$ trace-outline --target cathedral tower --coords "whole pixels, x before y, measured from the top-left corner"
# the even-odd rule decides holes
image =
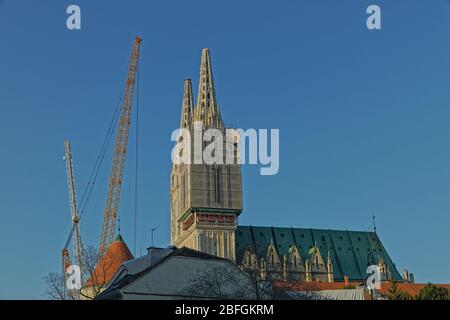
[[[233,132],[225,127],[216,98],[210,54],[209,49],[203,49],[201,60],[197,105],[194,109],[191,79],[187,79],[184,83],[184,91],[182,103],[181,128],[189,131],[191,141],[189,148],[191,152],[189,158],[193,161],[189,163],[173,164],[170,180],[171,219],[171,243],[178,247],[187,247],[235,261],[235,232],[237,224],[237,218],[242,210],[242,181],[237,149],[238,138]],[[202,161],[199,163],[193,160],[194,140],[195,136],[194,128],[200,128],[202,136],[207,130],[212,129],[222,134],[223,141],[221,145],[223,162],[206,163]],[[201,143],[203,150],[216,141],[215,137]],[[227,153],[232,155],[233,163],[225,162]],[[188,150],[180,149],[178,154],[182,154]]]

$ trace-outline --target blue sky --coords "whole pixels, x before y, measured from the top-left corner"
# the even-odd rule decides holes
[[[169,210],[170,134],[179,124],[183,79],[192,76],[196,95],[201,48],[211,48],[217,95],[225,122],[241,128],[280,128],[280,172],[274,176],[259,176],[259,167],[243,167],[244,211],[240,218],[242,224],[360,230],[370,230],[372,210],[376,212],[378,233],[399,270],[406,268],[415,274],[417,282],[450,282],[450,147],[450,40],[450,2],[444,0],[428,1],[261,1],[132,1],[23,1],[2,0],[0,4],[0,145],[0,254],[0,298],[41,298],[44,287],[42,278],[47,272],[60,270],[60,253],[70,227],[63,149],[64,138],[71,139],[78,195],[83,192],[124,84],[131,44],[136,33],[143,37],[140,71],[140,143],[138,252],[150,244],[150,227],[157,227],[154,244],[163,246],[169,243]],[[111,159],[110,148],[81,228],[85,244],[98,244]],[[125,174],[120,213],[124,237],[133,251],[133,182],[135,135],[133,130]],[[370,32],[365,25],[367,5],[376,3],[382,7],[382,30]],[[67,5],[76,3],[82,9],[82,31],[68,31],[65,25]]]

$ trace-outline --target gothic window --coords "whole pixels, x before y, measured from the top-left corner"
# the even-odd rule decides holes
[[[228,234],[226,233],[224,233],[224,257],[227,258],[229,257],[228,246]]]
[[[174,185],[174,175],[172,175],[171,178],[171,186],[173,189]]]
[[[183,174],[181,179],[180,198],[180,202],[184,209],[185,205],[185,175]]]
[[[189,186],[188,185],[189,176],[186,173],[186,176],[183,176],[184,180],[183,182],[184,184],[184,190],[185,194],[184,199],[184,204],[185,208],[187,207],[187,203],[188,199],[187,194]]]
[[[211,254],[216,255],[217,255],[217,233],[211,233]]]
[[[216,167],[214,167],[213,170],[214,183],[215,193],[214,192],[215,199],[215,203],[219,204],[221,201],[221,189],[220,172],[220,168]]]
[[[201,233],[200,238],[201,242],[200,240],[201,245],[200,248],[201,251],[206,251],[207,253],[207,246],[206,235],[203,233]]]
[[[278,260],[275,246],[272,244],[270,244],[268,250],[268,255],[267,259],[269,266],[275,270],[277,269],[277,264]]]

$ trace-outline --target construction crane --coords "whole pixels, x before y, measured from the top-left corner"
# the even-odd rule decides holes
[[[114,239],[115,229],[115,225],[118,213],[123,175],[129,136],[131,117],[132,102],[138,67],[141,38],[136,37],[133,44],[127,77],[124,99],[121,106],[113,157],[112,170],[110,175],[106,205],[105,206],[103,222],[100,240],[99,251],[100,255],[104,254]]]
[[[65,149],[64,158],[66,166],[67,180],[68,189],[69,197],[70,211],[71,223],[71,235],[66,243],[65,247],[62,251],[62,255],[64,279],[66,279],[67,274],[66,273],[67,269],[72,263],[71,259],[69,254],[68,247],[70,240],[72,240],[73,248],[73,253],[74,259],[80,269],[82,276],[82,270],[83,260],[82,262],[83,249],[81,239],[79,223],[80,218],[79,217],[77,207],[77,202],[75,188],[75,182],[73,166],[71,149],[71,145],[69,140],[65,140],[64,143]]]

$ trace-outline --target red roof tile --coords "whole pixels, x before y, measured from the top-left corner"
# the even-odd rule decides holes
[[[311,291],[334,290],[338,290],[351,288],[355,288],[361,285],[361,282],[350,282],[346,284],[345,282],[287,282],[282,281],[275,283],[275,286],[282,288],[285,288],[292,291]]]
[[[405,292],[409,294],[414,297],[418,294],[421,289],[427,285],[427,284],[420,283],[416,284],[406,283],[397,283],[397,287],[399,291]],[[383,294],[387,294],[389,291],[389,282],[382,282],[380,291],[379,292]],[[434,284],[435,286],[450,289],[450,284]]]
[[[87,287],[92,286],[94,282],[97,285],[102,285],[108,283],[113,276],[122,264],[127,261],[133,259],[133,256],[126,244],[123,240],[120,234],[116,239],[110,246],[107,251],[105,255],[96,266],[94,273],[87,281],[85,285]],[[92,280],[93,277],[96,278],[96,282]]]

